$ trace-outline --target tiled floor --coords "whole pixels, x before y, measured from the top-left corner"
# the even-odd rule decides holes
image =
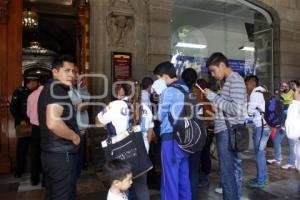
[[[243,186],[243,195],[242,199],[247,200],[266,200],[273,199],[280,200],[284,199],[295,200],[300,198],[297,193],[297,186],[300,179],[298,173],[294,170],[286,171],[274,166],[269,166],[270,182],[268,186],[262,190],[260,189],[248,189]],[[45,190],[41,186],[31,187],[29,180],[29,174],[20,179],[16,179],[11,175],[0,175],[0,200],[12,200],[16,199],[25,200],[40,200],[44,199]],[[106,200],[106,189],[101,180],[101,173],[97,173],[90,167],[88,171],[84,171],[78,183],[77,188],[80,200]],[[202,200],[206,199],[211,200],[219,200],[223,197],[213,191],[218,186],[219,178],[217,172],[217,161],[213,161],[213,170],[211,176],[211,181],[208,187],[199,189],[199,199]],[[243,154],[244,180],[246,180],[254,177],[256,173],[254,158],[250,152]],[[151,199],[156,200],[160,199],[159,190],[151,190]],[[267,155],[270,159],[272,156],[272,148],[268,148]],[[283,154],[287,156],[287,148],[283,148],[284,150]],[[286,156],[284,156],[284,157],[286,161]]]

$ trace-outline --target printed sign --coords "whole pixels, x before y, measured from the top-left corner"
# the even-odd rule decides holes
[[[128,80],[130,77],[131,79],[131,62],[132,56],[131,58],[131,53],[113,52],[112,53],[112,78],[113,82],[117,81]]]

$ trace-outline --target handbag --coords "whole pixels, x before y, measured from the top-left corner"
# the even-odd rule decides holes
[[[249,136],[252,128],[250,125],[244,124],[237,124],[230,126],[230,124],[224,111],[223,113],[225,117],[225,120],[229,135],[229,145],[231,150],[235,152],[242,152],[249,149]]]
[[[27,126],[21,126],[20,124],[18,125],[17,125],[15,129],[16,129],[16,137],[19,138],[30,137],[32,134],[32,125],[30,124],[25,125]]]
[[[114,159],[118,159],[127,161],[131,165],[132,169],[133,177],[135,178],[140,176],[144,174],[153,168],[151,161],[147,153],[142,135],[141,131],[139,126],[135,126],[132,130],[124,132],[113,137],[109,137],[105,140],[100,143],[104,151],[106,161]]]

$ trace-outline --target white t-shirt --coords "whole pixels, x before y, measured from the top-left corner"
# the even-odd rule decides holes
[[[112,123],[116,131],[116,134],[119,134],[127,130],[128,129],[129,115],[129,111],[128,106],[126,102],[122,100],[115,100],[108,104],[97,116],[99,120],[102,124],[107,125],[108,123]]]
[[[145,145],[147,152],[149,151],[149,145],[147,136],[147,132],[149,128],[153,128],[154,127],[153,116],[152,112],[148,106],[146,104],[142,103],[141,105],[142,105],[141,125],[141,129],[143,134],[143,137]]]
[[[120,196],[112,192],[111,191],[111,190],[108,191],[107,200],[128,200],[127,195],[124,193],[122,193],[122,196]]]

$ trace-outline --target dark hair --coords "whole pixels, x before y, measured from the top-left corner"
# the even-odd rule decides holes
[[[300,85],[300,83],[296,80],[292,80],[288,82],[290,83],[288,84],[295,83],[298,88]]]
[[[62,67],[63,67],[63,63],[66,62],[74,63],[74,60],[72,56],[68,55],[61,55],[59,56],[54,58],[53,62],[52,63],[52,69],[58,69]]]
[[[219,66],[219,65],[222,61],[224,63],[226,67],[230,67],[229,66],[228,60],[226,56],[220,52],[216,52],[214,53],[208,58],[206,62],[206,66],[208,67],[212,65]]]
[[[105,163],[103,170],[106,181],[108,181],[110,185],[115,180],[120,180],[120,181],[124,180],[129,173],[132,173],[131,165],[126,161],[118,159],[114,159]]]
[[[196,82],[197,78],[197,72],[192,68],[188,68],[183,71],[181,76],[184,81],[190,89],[191,89]]]
[[[153,79],[149,77],[146,77],[142,79],[141,84],[141,89],[144,90],[148,88],[149,86],[153,84]]]
[[[257,84],[255,85],[259,85],[259,80],[257,76],[255,75],[248,75],[245,79],[245,83],[251,81],[253,81]]]
[[[169,76],[171,78],[175,78],[176,76],[176,71],[174,65],[168,61],[164,62],[163,62],[156,66],[156,67],[153,72],[154,76],[155,75],[163,76],[164,74]]]

